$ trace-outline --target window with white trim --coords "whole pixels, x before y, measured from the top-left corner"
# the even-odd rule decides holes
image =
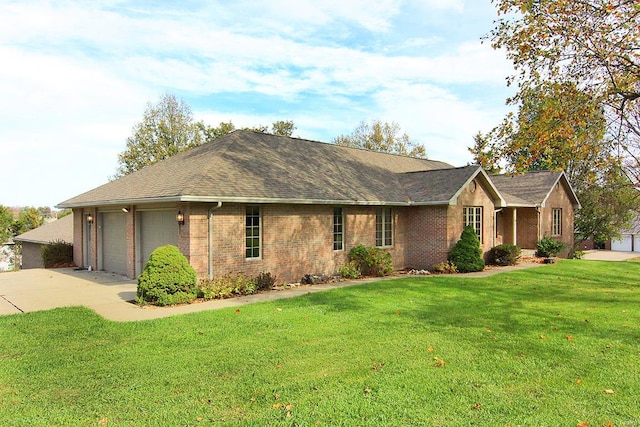
[[[334,251],[340,251],[344,250],[344,215],[342,207],[335,207],[333,211],[333,247]]]
[[[465,227],[471,224],[479,239],[482,243],[482,218],[483,208],[480,206],[464,206],[463,209],[463,219]]]
[[[246,206],[246,258],[261,258],[261,221],[260,208],[257,206]]]
[[[378,208],[376,218],[376,247],[388,247],[393,246],[393,212],[391,208]]]
[[[552,211],[552,235],[555,236],[561,236],[562,234],[562,209],[560,208],[553,208]]]

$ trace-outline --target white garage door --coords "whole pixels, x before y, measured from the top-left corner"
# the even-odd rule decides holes
[[[640,252],[640,236],[636,235],[634,235],[634,240],[633,251],[636,252]]]
[[[101,246],[101,264],[100,268],[106,271],[125,275],[127,274],[126,225],[126,215],[120,212],[100,213],[100,234],[102,243]]]
[[[139,275],[148,260],[152,251],[158,247],[169,244],[176,245],[177,239],[178,225],[176,221],[176,212],[172,210],[168,211],[142,211],[138,213],[138,231],[140,254],[140,262],[137,266]]]
[[[623,234],[625,235],[622,235],[620,240],[616,240],[612,241],[611,245],[611,249],[615,251],[631,251],[632,249],[632,236],[627,234]]]

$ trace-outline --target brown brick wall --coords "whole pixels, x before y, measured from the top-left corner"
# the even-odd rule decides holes
[[[573,247],[574,241],[574,209],[569,196],[569,191],[563,183],[559,183],[551,192],[546,201],[545,205],[541,210],[541,233],[543,237],[547,236],[552,237],[565,243],[566,247],[561,256],[567,256]],[[552,209],[557,208],[562,209],[562,236],[552,236]]]
[[[517,245],[524,249],[535,249],[538,238],[538,213],[536,208],[517,208],[516,212],[517,218]]]
[[[413,207],[406,209],[407,215],[407,245],[406,268],[429,269],[434,265],[447,259],[449,248],[449,237],[442,231],[447,229],[447,217],[448,211],[446,206],[435,206],[431,207],[424,206],[420,207]]]

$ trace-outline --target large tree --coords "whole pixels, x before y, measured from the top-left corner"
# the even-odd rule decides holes
[[[377,119],[369,123],[362,121],[354,130],[351,134],[338,136],[331,141],[335,144],[369,150],[409,156],[420,158],[427,158],[425,147],[411,140],[407,134],[402,132],[399,124],[395,122],[387,123],[383,123]]]
[[[633,125],[638,119],[638,99],[640,95],[640,55],[639,51],[640,21],[640,3],[636,0],[494,0],[500,17],[489,37],[495,49],[503,49],[516,68],[516,74],[508,78],[509,83],[518,83],[518,93],[509,101],[516,106],[532,90],[546,82],[570,82],[591,98],[591,102],[601,107],[606,116],[606,128],[611,151],[619,154],[629,176],[637,183],[640,147],[640,134]]]
[[[11,228],[14,222],[14,219],[12,214],[6,206],[0,205],[0,245],[6,243],[13,235]]]
[[[134,126],[131,137],[127,138],[126,149],[118,155],[119,164],[115,177],[116,178],[129,174],[192,147],[199,145],[205,141],[199,125],[194,121],[191,109],[187,103],[172,94],[164,94],[156,104],[148,104],[142,120]]]
[[[24,207],[19,211],[18,219],[14,221],[10,228],[12,235],[15,236],[36,228],[44,224],[45,218],[40,210],[33,207]]]

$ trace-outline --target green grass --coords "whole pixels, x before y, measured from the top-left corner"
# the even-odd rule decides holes
[[[563,261],[558,264],[479,279],[452,276],[398,279],[333,290],[291,299],[189,315],[144,322],[124,324],[106,321],[87,309],[73,308],[0,317],[0,426],[76,425],[281,425],[570,426],[586,422],[591,426],[640,426],[640,262]]]

